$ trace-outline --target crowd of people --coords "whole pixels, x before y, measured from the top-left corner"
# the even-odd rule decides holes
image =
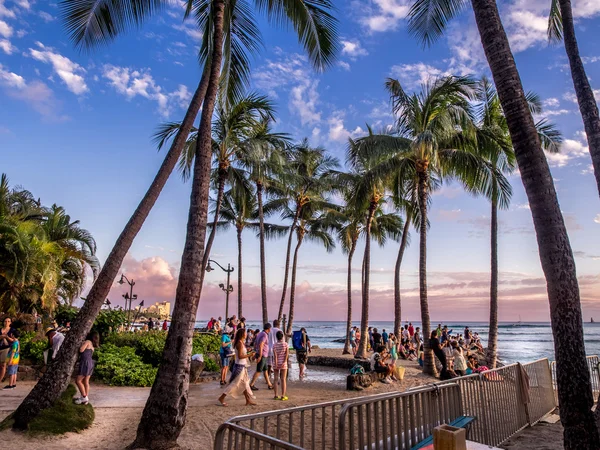
[[[0,383],[4,381],[5,377],[8,377],[8,383],[2,390],[10,390],[16,387],[21,348],[19,339],[21,334],[19,330],[13,326],[13,321],[9,316],[3,319],[3,325],[0,331]],[[75,396],[73,400],[76,404],[87,404],[90,387],[89,383],[94,367],[94,361],[92,357],[94,350],[99,347],[99,336],[97,332],[90,332],[79,349],[79,366],[76,378],[76,385],[80,394]],[[44,362],[47,363],[55,358],[65,339],[65,333],[71,328],[68,323],[63,327],[54,326],[46,329],[45,334],[47,341],[47,347],[44,353]]]
[[[444,380],[488,370],[488,367],[479,364],[477,354],[484,352],[478,333],[473,333],[467,325],[462,333],[455,333],[445,325],[438,324],[437,328],[432,331],[429,340],[429,346],[433,351],[436,358],[436,364],[440,370],[440,378]],[[420,327],[415,327],[409,322],[400,328],[398,336],[383,329],[380,334],[378,328],[368,327],[368,350],[374,352],[371,356],[372,367],[375,372],[383,374],[382,382],[389,383],[395,381],[394,370],[397,361],[401,359],[405,360],[418,361],[419,365],[423,365],[424,342]],[[356,355],[361,339],[361,333],[358,327],[352,327],[349,332],[349,339],[353,354]]]
[[[247,406],[256,405],[254,391],[259,390],[257,384],[262,375],[268,390],[273,390],[274,400],[288,401],[287,382],[289,365],[290,347],[284,331],[279,328],[280,324],[278,320],[264,324],[263,329],[247,329],[244,317],[238,319],[235,315],[226,320],[224,326],[221,318],[211,318],[207,325],[207,329],[221,335],[220,359],[221,365],[220,385],[227,386],[218,400],[221,405],[227,406],[226,397],[237,398],[243,395]],[[299,376],[302,380],[306,375],[306,366],[308,355],[311,351],[311,343],[304,327],[292,334],[292,346],[296,353],[296,357],[299,367]],[[248,371],[249,367],[254,362],[255,369],[251,379]],[[232,373],[227,381],[227,372]]]

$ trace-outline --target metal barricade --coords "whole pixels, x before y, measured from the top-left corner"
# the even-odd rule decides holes
[[[587,356],[587,363],[590,374],[591,384],[594,402],[595,403],[599,401],[600,395],[600,358],[596,355]],[[558,406],[558,390],[556,372],[556,361],[552,361],[551,365],[551,369],[552,383],[554,389],[555,395],[555,401]]]
[[[462,415],[460,387],[456,384],[447,384],[408,391],[365,397],[348,403],[341,409],[338,421],[339,435],[339,443],[338,448],[342,450],[369,449],[379,450],[384,449],[409,449],[430,436],[436,426],[453,421]]]
[[[255,431],[232,423],[226,422],[219,427],[216,433],[214,447],[215,449],[238,450],[258,450],[262,449],[281,450],[302,450],[303,448]]]

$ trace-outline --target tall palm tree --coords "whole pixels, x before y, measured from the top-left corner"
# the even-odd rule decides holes
[[[299,219],[295,229],[297,242],[295,247],[292,266],[290,289],[290,300],[286,333],[287,337],[292,335],[295,306],[295,300],[296,280],[299,250],[302,244],[305,240],[320,244],[325,248],[327,252],[332,252],[335,247],[335,241],[330,232],[333,224],[326,212],[308,207],[304,211]]]
[[[210,123],[220,77],[223,52],[231,51],[231,67],[237,62],[243,63],[237,72],[239,82],[248,77],[248,68],[243,68],[244,55],[234,56],[233,51],[252,49],[259,40],[256,34],[235,41],[230,34],[224,40],[223,32],[248,32],[248,24],[255,22],[247,19],[248,8],[226,10],[223,0],[188,1],[187,14],[194,10],[204,35],[207,58],[202,77],[184,119],[184,125],[176,137],[153,183],[117,241],[89,294],[76,325],[64,342],[59,357],[52,362],[44,376],[15,412],[15,428],[24,428],[41,410],[50,406],[66,388],[76,360],[78,349],[100,309],[124,258],[175,165],[196,116],[204,101],[204,110],[209,112],[201,138],[208,140],[204,150],[210,155]],[[107,42],[131,25],[139,25],[146,19],[160,10],[167,1],[155,0],[128,0],[109,4],[101,0],[90,2],[86,0],[65,0],[62,4],[67,26],[73,40],[88,47]],[[334,62],[337,49],[337,21],[328,11],[331,7],[329,0],[317,0],[308,4],[299,0],[280,0],[266,4],[260,0],[256,0],[256,5],[272,19],[289,23],[294,27],[314,66],[320,71]],[[185,410],[174,418],[172,412],[179,411],[180,399],[187,397],[187,382],[172,391],[182,393],[172,399],[173,408],[161,408],[160,394],[151,395],[144,416],[144,426],[139,429],[136,445],[169,445],[176,442],[185,417]],[[189,372],[189,364],[178,365],[178,361],[173,361],[177,371]],[[232,19],[231,26],[224,26],[223,15]],[[176,385],[186,377],[172,377]],[[160,371],[157,378],[159,386],[164,378]],[[213,77],[214,95],[208,90]],[[240,18],[240,26],[234,26],[234,17]],[[227,5],[233,7],[239,2],[229,1]],[[164,351],[171,351],[173,345],[168,345]],[[160,409],[168,412],[161,416]],[[177,357],[180,352],[170,352]],[[174,333],[180,330],[175,326]],[[232,45],[223,47],[228,42]],[[212,105],[207,100],[212,98]],[[208,197],[208,190],[203,196]]]
[[[546,278],[557,366],[558,395],[561,406],[561,419],[564,429],[564,445],[567,450],[578,448],[600,448],[600,435],[595,425],[592,411],[593,399],[589,372],[586,359],[579,290],[573,254],[551,174],[535,125],[495,0],[472,0],[471,3],[484,50],[507,122],[521,177],[528,198],[538,242],[541,264]],[[409,28],[425,43],[430,43],[443,34],[447,22],[462,10],[466,3],[458,0],[417,0],[409,14]]]
[[[348,354],[351,352],[349,339],[350,331],[352,324],[352,261],[356,246],[360,236],[366,234],[366,224],[368,216],[363,209],[356,210],[350,195],[352,188],[350,188],[346,198],[345,206],[338,211],[330,213],[335,220],[335,227],[343,252],[348,254],[348,267],[347,282],[348,298],[345,345],[344,346],[343,354]],[[403,228],[403,222],[400,216],[394,213],[384,213],[385,202],[381,199],[372,221],[371,228],[371,238],[377,242],[380,247],[384,247],[387,241],[388,237],[397,238]]]
[[[488,180],[489,173],[483,161],[474,151],[474,131],[470,102],[473,98],[474,81],[465,77],[450,77],[433,79],[422,87],[422,92],[408,95],[397,80],[388,79],[386,85],[391,97],[394,113],[397,117],[396,132],[405,141],[392,141],[386,136],[377,136],[378,140],[386,139],[393,155],[373,170],[374,174],[395,174],[404,180],[409,180],[417,176],[417,196],[420,218],[420,246],[419,269],[421,319],[424,339],[424,365],[423,369],[426,374],[435,375],[436,371],[432,352],[429,346],[430,324],[429,308],[427,294],[427,240],[428,206],[432,178],[458,179],[469,192],[474,192],[481,183]],[[372,145],[373,139],[364,140],[365,151],[381,151],[378,146]]]
[[[588,142],[598,189],[600,194],[600,116],[595,96],[587,75],[580,55],[575,32],[571,0],[552,0],[548,29],[548,36],[550,41],[564,41],[565,49],[569,62],[574,87]]]
[[[313,200],[319,199],[331,192],[335,184],[334,175],[339,166],[339,161],[334,157],[326,153],[325,149],[320,147],[314,148],[309,146],[308,139],[304,140],[289,150],[286,163],[278,177],[281,182],[272,187],[277,191],[277,198],[270,202],[267,207],[269,211],[280,211],[291,220],[287,245],[284,278],[278,314],[278,321],[282,320],[284,305],[287,292],[292,244],[296,227],[306,205]],[[288,214],[290,208],[292,213]]]
[[[276,174],[280,173],[285,162],[285,150],[289,145],[289,137],[285,134],[272,132],[270,121],[265,119],[255,130],[253,141],[254,145],[248,146],[240,156],[240,165],[246,169],[250,181],[254,183],[256,196],[259,225],[259,238],[261,285],[261,302],[263,323],[268,322],[268,304],[266,282],[266,264],[265,241],[266,236],[264,202],[265,190],[271,190],[274,183]]]

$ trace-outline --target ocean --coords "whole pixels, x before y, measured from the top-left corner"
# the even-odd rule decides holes
[[[530,322],[524,323],[499,323],[498,352],[500,360],[506,364],[517,362],[526,362],[544,358],[554,359],[553,340],[550,323]],[[334,341],[345,338],[345,322],[309,321],[294,322],[294,330],[305,327],[313,345],[317,345],[322,348],[343,348],[343,343]],[[600,323],[584,323],[584,335],[587,355],[600,355]],[[456,333],[463,333],[464,327],[468,326],[472,332],[478,332],[484,346],[487,344],[488,324],[484,322],[449,322],[442,325],[446,325]],[[393,328],[393,321],[374,321],[369,324],[380,331],[385,328],[389,333]],[[258,322],[248,321],[248,327],[253,329],[261,327]],[[199,321],[197,326],[206,326],[207,321]],[[421,325],[417,322],[413,322],[414,327]],[[360,326],[360,322],[354,322],[355,326]],[[431,326],[437,326],[436,322]]]

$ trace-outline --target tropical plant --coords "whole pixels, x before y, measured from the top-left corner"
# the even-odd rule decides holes
[[[579,49],[575,31],[571,0],[551,0],[551,7],[548,26],[548,37],[550,41],[558,42],[564,41],[565,50],[568,58],[574,87],[586,134],[598,189],[600,194],[600,116],[595,96],[579,53]]]
[[[592,414],[593,399],[590,377],[585,353],[580,298],[573,254],[551,174],[510,47],[495,0],[479,0],[471,2],[484,50],[507,122],[519,170],[528,198],[538,242],[541,264],[546,278],[557,366],[558,397],[561,408],[561,419],[564,429],[564,445],[567,450],[578,448],[600,448],[600,435]],[[457,0],[417,0],[409,12],[409,28],[422,42],[430,44],[443,34],[447,23],[465,7],[467,3]]]
[[[268,213],[279,211],[285,217],[291,220],[288,237],[282,294],[277,318],[281,323],[287,290],[292,244],[297,225],[303,212],[305,205],[312,201],[313,206],[322,201],[323,197],[332,192],[335,186],[335,179],[334,175],[339,166],[338,159],[326,153],[325,149],[320,147],[314,148],[310,147],[308,140],[305,139],[298,144],[291,148],[288,153],[288,158],[278,175],[279,183],[273,183],[272,187],[275,197],[265,208]]]

